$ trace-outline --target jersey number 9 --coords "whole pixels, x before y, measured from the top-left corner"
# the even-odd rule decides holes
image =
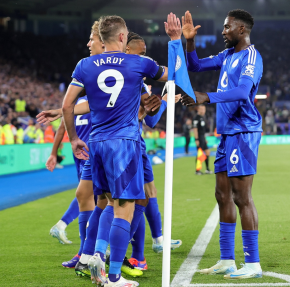
[[[100,73],[97,80],[98,85],[100,89],[104,92],[108,94],[110,94],[110,96],[109,100],[106,107],[110,108],[114,107],[114,106],[121,91],[124,85],[124,78],[122,74],[118,71],[113,69],[109,69]],[[115,78],[116,82],[114,86],[110,87],[106,85],[105,81],[108,77],[112,77]]]

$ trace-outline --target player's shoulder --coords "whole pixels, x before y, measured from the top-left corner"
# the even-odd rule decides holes
[[[245,62],[246,60],[248,64],[255,65],[258,63],[262,63],[262,57],[258,50],[256,49],[254,45],[251,45],[244,49],[244,55],[243,55]]]
[[[218,53],[220,54],[218,55],[222,56],[227,57],[227,56],[232,54],[234,52],[234,48],[228,48],[224,50]]]

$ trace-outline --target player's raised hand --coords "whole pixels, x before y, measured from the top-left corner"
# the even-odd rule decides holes
[[[57,157],[53,155],[50,155],[50,156],[47,161],[46,164],[46,168],[50,171],[52,172],[54,169],[56,165],[57,161]]]
[[[75,138],[77,139],[71,141],[71,144],[73,152],[76,158],[80,159],[85,160],[89,159],[89,155],[88,152],[89,150],[85,142],[84,142],[78,138]]]
[[[158,111],[161,105],[161,97],[158,96],[154,94],[151,95],[151,96],[144,100],[144,107],[146,114],[150,116],[155,115]]]
[[[57,110],[53,110],[43,111],[36,116],[38,122],[42,124],[46,124],[54,121],[63,116],[62,115],[61,109],[55,109]]]
[[[186,94],[182,96],[181,101],[182,105],[188,106],[192,106],[196,104],[193,98],[192,98]]]
[[[197,30],[201,27],[200,25],[194,26],[193,23],[191,13],[188,11],[186,11],[185,16],[182,16],[182,31],[184,36],[186,40],[194,39],[197,33]]]
[[[164,22],[165,27],[165,31],[172,41],[173,40],[181,39],[182,30],[181,27],[180,19],[176,17],[176,15],[172,13],[169,13],[167,17],[167,22]]]

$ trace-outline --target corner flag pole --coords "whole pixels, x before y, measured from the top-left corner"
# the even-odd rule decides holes
[[[168,83],[167,99],[166,140],[165,170],[165,180],[164,203],[164,228],[163,251],[162,274],[162,287],[170,287],[170,274],[171,252],[171,234],[172,212],[172,201],[173,179],[173,162],[174,140],[174,127],[175,105],[175,81],[171,79]]]

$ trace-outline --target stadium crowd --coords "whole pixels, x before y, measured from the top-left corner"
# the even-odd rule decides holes
[[[52,36],[46,37],[23,33],[8,33],[1,31],[0,36],[1,47],[0,66],[0,144],[27,143],[33,142],[37,143],[50,142],[45,136],[46,129],[51,133],[51,127],[45,127],[35,124],[35,117],[41,111],[60,107],[66,87],[70,81],[70,74],[78,60],[89,55],[85,45],[85,40],[60,36]],[[265,134],[290,134],[290,72],[287,64],[290,59],[289,53],[284,53],[285,47],[289,46],[286,35],[283,30],[271,31],[271,41],[267,41],[270,30],[255,29],[252,33],[252,38],[256,47],[260,52],[263,58],[264,72],[260,85],[267,90],[268,96],[266,100],[256,100],[257,107],[263,118],[263,129]],[[201,91],[214,92],[218,81],[219,73],[204,72],[194,74],[190,73],[190,77],[194,90]],[[183,135],[183,126],[187,119],[192,120],[196,114],[196,108],[185,108],[179,102],[176,106],[175,129],[175,134]],[[147,55],[155,59],[161,64],[167,63],[167,43],[154,41],[147,49]],[[200,58],[216,54],[224,49],[222,38],[218,32],[216,44],[207,43],[206,48],[197,48],[197,53]],[[144,126],[144,137],[164,137],[166,126],[166,113],[164,113],[160,121],[153,130]],[[215,104],[207,107],[206,117],[207,133],[213,134],[215,127]],[[161,93],[162,88],[158,82],[148,81],[152,86],[153,93]],[[53,127],[53,132],[57,128],[58,122]],[[280,45],[276,45],[279,40]]]

